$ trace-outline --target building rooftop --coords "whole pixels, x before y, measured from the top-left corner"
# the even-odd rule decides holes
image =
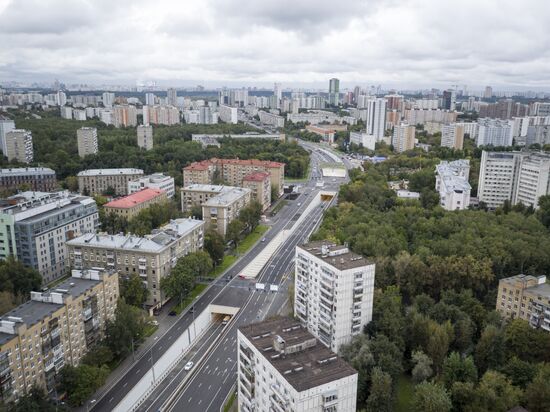
[[[108,176],[117,175],[136,175],[143,174],[143,170],[134,168],[113,168],[109,169],[90,169],[79,172],[77,176],[93,176],[104,175]]]
[[[243,178],[243,181],[252,181],[261,182],[265,180],[270,177],[270,174],[266,172],[255,172],[248,175]]]
[[[231,187],[233,188],[231,190],[223,191],[217,195],[207,200],[203,205],[208,207],[225,206],[229,205],[236,201],[247,194],[247,193],[251,193],[251,189],[245,188]]]
[[[187,166],[183,169],[184,171],[203,170],[207,170],[209,167],[218,165],[222,166],[227,164],[236,165],[241,165],[245,166],[247,165],[263,167],[272,168],[277,168],[285,165],[284,163],[254,159],[225,159],[213,158],[211,159],[198,162],[194,162]]]
[[[315,241],[300,245],[298,247],[305,251],[314,255],[328,264],[340,270],[346,270],[374,264],[366,259],[366,258],[349,250],[347,246],[341,245],[337,245],[327,240],[323,240],[321,241]]]
[[[520,285],[531,293],[542,297],[550,300],[550,285],[546,281],[546,276],[538,276],[538,277],[530,275],[519,274],[511,277],[500,279],[498,283],[504,283],[514,287],[520,286]]]
[[[446,193],[457,192],[471,192],[471,186],[468,181],[469,167],[469,160],[465,159],[460,159],[451,162],[443,161],[436,166],[436,172],[440,178]]]
[[[39,167],[31,167],[27,168],[12,168],[0,169],[0,176],[16,176],[37,175],[42,175],[46,174],[55,176],[55,171],[49,168]]]
[[[149,188],[144,189],[139,191],[131,194],[112,201],[104,205],[104,207],[111,208],[127,209],[148,201],[160,196],[165,193],[166,190]]]
[[[357,374],[357,371],[341,358],[321,343],[299,323],[292,319],[280,317],[249,325],[240,327],[239,330],[273,366],[296,391],[301,392],[340,379]]]
[[[218,185],[208,184],[191,184],[181,189],[184,191],[198,191],[203,192],[222,193],[220,192],[231,190],[237,187],[232,186]]]
[[[118,234],[119,235],[97,234],[88,233],[70,240],[66,242],[67,245],[76,247],[89,246],[98,248],[132,250],[137,251],[157,253],[163,250],[166,246],[197,228],[204,225],[203,220],[187,219],[175,219],[159,229],[155,229],[152,233],[143,237]]]

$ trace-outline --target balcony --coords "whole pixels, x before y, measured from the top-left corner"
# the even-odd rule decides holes
[[[49,361],[45,363],[44,367],[44,371],[47,372],[54,368],[55,364],[54,360],[49,360]]]
[[[82,314],[84,321],[86,321],[92,318],[93,313],[91,308],[88,308],[84,309]]]
[[[288,404],[289,399],[287,395],[284,395],[282,388],[278,385],[274,384],[271,384],[270,386],[273,392],[273,393],[272,397],[274,395],[279,399],[280,403],[284,404],[284,405]]]

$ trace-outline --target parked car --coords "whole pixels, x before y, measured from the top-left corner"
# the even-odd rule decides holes
[[[171,311],[170,313],[169,311],[169,316],[176,316],[177,315],[176,311]]]

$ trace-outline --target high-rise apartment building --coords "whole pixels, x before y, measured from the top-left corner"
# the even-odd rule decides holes
[[[165,175],[161,173],[157,173],[150,175],[144,176],[132,181],[128,182],[128,193],[133,193],[144,189],[145,188],[160,189],[165,191],[167,198],[173,198],[175,195],[175,182],[173,177]]]
[[[114,105],[115,99],[115,94],[110,92],[105,92],[102,94],[102,98],[103,106],[106,108],[110,108]]]
[[[367,134],[374,135],[377,142],[386,141],[385,137],[386,121],[386,99],[380,98],[374,98],[367,101],[367,119],[366,126]]]
[[[502,147],[511,146],[513,143],[513,121],[485,118],[478,120],[478,133],[476,143],[477,146],[489,146]]]
[[[86,234],[67,241],[67,247],[71,267],[77,269],[84,269],[102,267],[116,270],[123,276],[138,274],[149,291],[146,305],[152,309],[161,307],[168,299],[160,288],[161,279],[169,275],[179,258],[202,249],[204,240],[204,222],[200,220],[186,219],[177,219],[158,229],[154,229],[151,234],[141,237],[129,235]]]
[[[229,106],[222,104],[220,104],[219,109],[219,120],[220,120],[226,123],[237,124],[238,122],[238,114],[237,109],[238,108]]]
[[[0,169],[0,190],[16,190],[25,187],[33,191],[40,191],[47,192],[55,190],[57,184],[55,171],[48,168],[36,167],[38,168],[16,168]]]
[[[6,141],[6,134],[11,131],[15,129],[15,123],[13,120],[0,118],[0,148],[5,157],[6,155],[7,150]]]
[[[318,342],[316,338],[302,326],[290,318],[273,318],[262,322],[239,327],[237,334],[238,356],[238,370],[237,379],[239,411],[285,411],[300,412],[305,411],[344,412],[356,412],[358,373],[335,353]]]
[[[515,196],[512,200],[513,205],[521,203],[526,206],[530,206],[536,209],[538,205],[539,198],[550,193],[550,154],[544,153],[533,152],[528,155],[521,155],[516,182],[517,187],[515,191]]]
[[[261,123],[273,126],[277,128],[282,128],[284,127],[285,119],[284,117],[279,115],[261,110],[261,111],[258,112],[259,118]]]
[[[110,191],[114,191],[115,195],[128,195],[128,183],[143,176],[143,170],[131,168],[121,168],[119,169],[90,169],[79,172],[77,176],[79,187],[79,193],[87,193],[91,195],[100,194]]]
[[[151,150],[153,147],[153,127],[150,125],[139,125],[137,128],[137,146],[146,150]]]
[[[470,199],[471,187],[468,181],[470,167],[468,159],[462,159],[450,162],[442,161],[436,167],[436,181],[435,190],[439,193],[440,201],[440,205],[446,210],[462,210],[467,209],[470,204]]]
[[[137,110],[135,106],[131,105],[117,105],[113,107],[113,123],[115,127],[133,127],[137,126]]]
[[[339,79],[335,78],[331,78],[329,81],[329,86],[328,101],[330,105],[338,106],[339,102],[339,86],[340,82]]]
[[[13,129],[5,134],[6,152],[3,154],[10,160],[16,160],[22,163],[31,163],[34,157],[32,135],[30,131],[22,129]]]
[[[441,129],[441,147],[448,147],[457,150],[462,150],[464,141],[464,125],[460,123],[452,123],[447,125],[443,125]]]
[[[82,158],[88,155],[97,154],[98,152],[98,144],[97,129],[92,127],[83,127],[77,130],[77,138],[78,152],[80,157]]]
[[[172,106],[156,105],[158,106],[143,106],[143,123],[146,125],[152,124],[153,125],[175,125],[181,123],[179,108]]]
[[[177,90],[174,88],[171,88],[167,89],[167,104],[175,107],[178,105],[177,96]]]
[[[493,91],[491,86],[486,86],[483,95],[483,97],[489,99],[493,97]]]
[[[145,93],[145,105],[147,106],[151,106],[155,105],[156,101],[156,96],[152,93],[148,92],[150,93]]]
[[[499,284],[496,305],[496,310],[504,317],[510,319],[518,318],[529,322],[532,327],[542,329],[550,333],[550,286],[546,281],[546,276],[534,276],[521,274],[499,280]]]
[[[51,397],[57,396],[56,385],[59,379],[61,369],[66,365],[77,366],[85,354],[103,337],[107,321],[114,320],[119,291],[118,273],[98,270],[72,271],[72,276],[50,290],[38,292],[31,292],[31,300],[2,315],[0,320],[0,399],[6,404],[29,392],[35,385],[44,388]]]
[[[447,90],[443,92],[441,109],[446,110],[454,111],[456,107],[456,94],[454,90]]]
[[[276,106],[275,108],[279,109],[281,106],[282,96],[282,92],[281,83],[274,83],[273,94],[276,100]]]
[[[392,143],[394,150],[398,153],[414,149],[415,143],[415,126],[403,123],[394,127],[392,138]]]
[[[88,197],[71,194],[65,191],[51,193],[37,192],[23,192],[7,199],[7,204],[0,208],[0,259],[5,259],[9,256],[14,256],[24,264],[38,270],[42,276],[45,284],[50,282],[64,275],[67,267],[65,241],[82,233],[94,232],[99,225],[99,218],[96,204],[94,200]]]
[[[334,244],[328,241],[315,241],[296,247],[295,258],[295,281],[294,314],[307,328],[314,335],[324,344],[333,351],[337,353],[341,346],[350,342],[353,336],[360,334],[367,323],[371,321],[372,315],[375,269],[375,264],[368,261],[363,257],[352,252],[345,246]]]

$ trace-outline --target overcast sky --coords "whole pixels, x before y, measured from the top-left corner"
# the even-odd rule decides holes
[[[156,80],[159,84],[216,86],[269,85],[276,81],[286,86],[326,86],[330,77],[340,77],[343,86],[381,84],[384,88],[445,87],[467,84],[472,90],[488,84],[501,89],[550,89],[550,0],[275,0],[0,0],[0,81],[51,81],[57,77],[63,82],[133,84],[139,80]]]

